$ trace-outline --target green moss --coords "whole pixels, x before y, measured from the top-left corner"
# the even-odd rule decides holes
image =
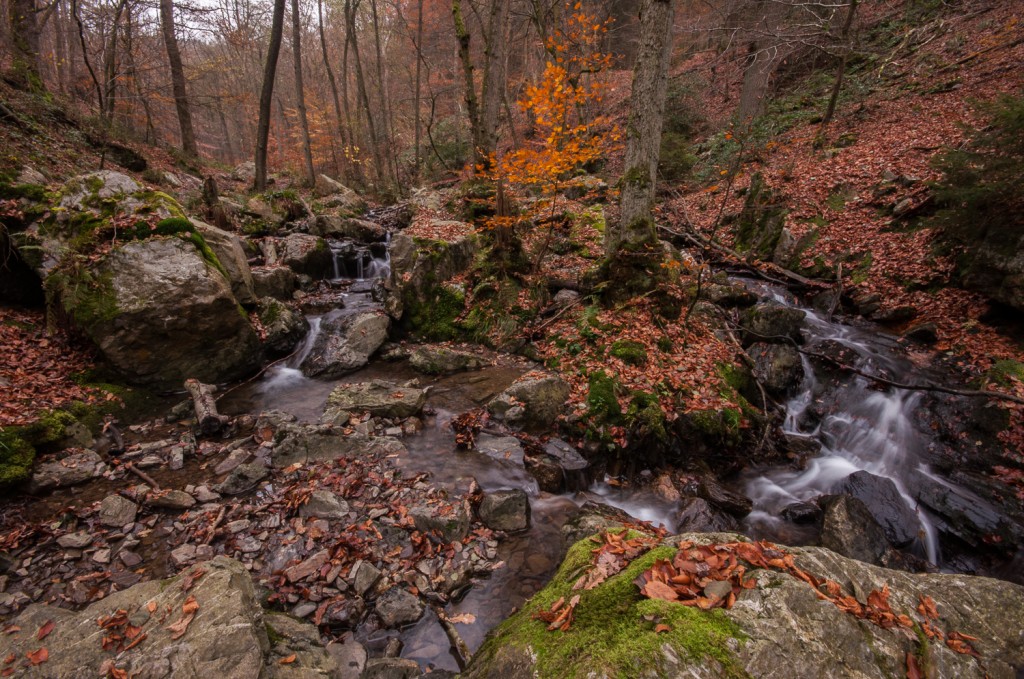
[[[994,363],[986,374],[989,380],[1001,387],[1008,387],[1012,386],[1012,379],[1024,383],[1024,363],[1012,360],[1001,360]]]
[[[663,443],[667,442],[669,437],[666,427],[666,418],[657,396],[647,392],[635,392],[626,412],[626,420],[635,436],[642,440],[649,441],[653,440]]]
[[[48,301],[47,307],[52,310],[56,301],[67,317],[73,319],[78,326],[87,330],[95,325],[112,321],[120,314],[116,293],[113,287],[113,274],[108,270],[96,272],[89,269],[78,257],[64,263],[60,269],[53,272],[47,278],[44,285]]]
[[[590,375],[588,385],[587,404],[589,417],[594,423],[599,425],[615,423],[621,420],[622,412],[616,394],[619,386],[617,380],[603,371],[599,370]]]
[[[628,364],[636,366],[642,366],[647,362],[648,356],[644,345],[639,342],[632,340],[617,340],[611,346],[609,351],[610,355],[623,361]]]
[[[47,190],[45,186],[33,184],[11,184],[0,181],[0,199],[14,200],[23,199],[41,203],[50,201],[51,195]]]
[[[225,279],[230,280],[230,277],[226,270],[213,250],[212,250],[198,231],[189,231],[185,237],[193,244],[205,260],[221,273]]]
[[[633,166],[624,173],[622,180],[623,184],[627,186],[632,186],[641,189],[647,188],[650,184],[650,178],[648,169],[642,166]]]
[[[409,296],[406,300],[406,311],[408,315],[410,331],[424,338],[433,341],[443,341],[457,338],[461,331],[456,321],[465,309],[465,293],[458,287],[446,285],[439,285],[428,290],[422,299]]]
[[[277,632],[269,622],[265,621],[264,625],[269,640],[272,646],[282,642],[286,642],[287,638]]]
[[[745,637],[741,629],[721,611],[704,612],[692,607],[642,597],[633,580],[658,559],[672,559],[676,550],[672,547],[660,547],[635,560],[630,566],[595,589],[579,592],[572,590],[573,583],[591,562],[593,542],[585,540],[573,545],[553,581],[525,605],[523,610],[502,624],[481,650],[478,667],[487,667],[487,658],[503,646],[510,645],[535,655],[535,671],[542,677],[584,677],[597,675],[633,677],[657,670],[665,643],[687,659],[700,663],[711,661],[720,666],[723,676],[743,676],[742,668],[729,649],[730,640],[741,643]],[[546,623],[531,617],[537,612],[549,609],[560,597],[569,600],[575,594],[581,595],[571,627],[565,632],[548,632]],[[668,632],[654,632],[657,624],[668,625]]]
[[[28,478],[35,456],[35,449],[24,437],[19,428],[7,427],[0,430],[0,488],[11,485]]]
[[[657,341],[657,345],[659,349],[663,352],[667,353],[672,352],[674,348],[674,344],[671,338],[667,336],[661,336]]]
[[[687,137],[680,133],[665,131],[661,139],[658,167],[659,172],[664,180],[671,181],[680,181],[688,178],[693,168],[699,160],[693,153]]]

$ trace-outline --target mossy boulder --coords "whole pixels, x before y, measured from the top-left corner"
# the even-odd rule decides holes
[[[558,375],[530,373],[515,382],[490,402],[487,407],[492,414],[501,419],[509,420],[514,419],[515,423],[530,428],[542,428],[550,426],[561,412],[570,394],[570,386]],[[516,418],[511,417],[512,412],[516,412]]]
[[[645,346],[640,342],[633,340],[617,340],[611,346],[609,350],[610,355],[630,365],[637,366],[642,366],[647,362],[648,356]]]
[[[916,611],[923,596],[934,600],[940,618],[932,623],[947,633],[955,631],[978,639],[970,642],[981,658],[962,654],[900,625],[887,629],[839,609],[803,580],[779,571],[762,569],[747,571],[754,587],[741,591],[732,609],[705,611],[673,602],[643,598],[633,580],[658,559],[672,559],[679,539],[708,544],[747,540],[734,534],[692,533],[674,537],[635,560],[624,570],[591,590],[574,590],[572,586],[590,564],[595,543],[587,539],[573,545],[553,581],[490,634],[463,676],[469,679],[500,676],[506,679],[541,677],[640,677],[777,677],[784,661],[786,677],[852,676],[875,679],[905,675],[909,655],[938,677],[1015,677],[1024,665],[1024,587],[991,579],[960,575],[912,574],[872,566],[820,548],[782,548],[794,555],[798,567],[819,579],[835,581],[864,602],[867,593],[888,587],[892,612],[910,616],[920,630],[921,615]],[[565,631],[547,632],[547,623],[533,617],[561,598],[569,601],[575,594],[580,597],[571,626]]]
[[[188,376],[214,383],[242,377],[256,367],[260,360],[259,339],[233,295],[229,283],[221,271],[187,240],[173,236],[126,243],[94,262],[77,262],[75,266],[55,272],[46,281],[52,307],[56,307],[80,330],[94,342],[110,365],[129,382],[163,387],[179,387]]]
[[[255,304],[257,300],[254,288],[254,281],[241,240],[238,236],[201,221],[193,219],[191,223],[215,255],[230,282],[232,291],[237,301],[243,305]]]
[[[293,308],[271,297],[266,297],[259,300],[257,311],[258,317],[265,330],[264,346],[269,354],[283,355],[292,352],[309,330],[309,324],[304,315]]]

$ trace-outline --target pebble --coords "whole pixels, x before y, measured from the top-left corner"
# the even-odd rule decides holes
[[[57,542],[61,547],[66,548],[79,549],[84,548],[92,544],[93,538],[91,534],[81,530],[80,532],[64,535],[57,538]]]

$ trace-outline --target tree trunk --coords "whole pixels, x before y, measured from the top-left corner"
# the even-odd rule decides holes
[[[400,181],[398,175],[396,156],[393,146],[395,137],[394,128],[393,111],[389,99],[380,34],[377,6],[376,0],[370,0],[375,47],[377,80],[383,116],[383,123],[384,131],[381,142],[387,149],[386,159],[392,174],[392,178],[396,187],[400,189]]]
[[[105,90],[103,115],[108,122],[112,121],[116,103],[117,79],[117,45],[121,16],[127,4],[127,0],[120,0],[115,8],[111,29],[110,39],[105,54],[104,67]]]
[[[343,121],[341,104],[335,74],[330,62],[328,48],[324,29],[323,12],[323,0],[317,0],[318,18],[318,27],[322,56],[332,95],[337,128],[343,150],[349,145],[347,132]],[[340,176],[347,179],[347,175],[342,162],[337,162],[336,170]]]
[[[304,165],[307,183],[311,187],[315,182],[315,173],[312,156],[311,145],[304,93],[301,48],[301,16],[299,12],[298,0],[292,0],[292,44],[295,80],[297,111],[299,119],[302,142]]]
[[[415,166],[414,170],[416,181],[420,178],[422,161],[421,150],[422,129],[421,114],[421,99],[422,95],[421,86],[423,56],[422,52],[423,30],[423,14],[424,0],[418,0],[417,9],[416,59],[415,84],[414,111],[415,118],[414,127]]]
[[[470,51],[471,37],[463,17],[461,0],[452,0],[452,12],[458,46],[458,50],[464,77],[464,93],[470,125],[473,146],[474,160],[474,167],[483,166],[485,162],[483,155],[483,150],[485,146],[481,118],[474,79],[474,69]]]
[[[376,175],[378,182],[383,182],[386,176],[383,156],[381,151],[365,80],[360,54],[356,30],[355,13],[358,7],[358,0],[354,3],[350,0],[346,0],[345,7],[347,26],[347,31],[351,40],[356,76],[358,95],[365,114],[370,143],[374,161]]]
[[[483,106],[481,121],[481,153],[486,168],[490,166],[490,161],[497,147],[501,108],[506,84],[506,29],[508,22],[510,3],[499,0],[493,0],[488,25],[487,48],[485,52],[485,63],[482,92]]]
[[[836,77],[827,108],[822,120],[819,134],[822,134],[833,118],[842,86],[849,55],[852,48],[848,41],[858,3],[858,0],[851,0],[847,15],[841,33],[841,37],[844,43],[842,56],[837,71]]]
[[[30,91],[41,92],[46,90],[41,76],[39,54],[40,35],[35,0],[8,0],[8,16],[13,51],[12,68],[12,75],[21,86]]]
[[[194,132],[190,107],[187,92],[183,64],[175,32],[173,0],[160,0],[160,15],[163,38],[168,57],[172,84],[172,89],[181,135],[182,150],[187,156],[194,157],[199,156]]]
[[[656,177],[667,85],[667,76],[671,50],[673,22],[673,9],[671,0],[642,0],[640,15],[640,42],[634,68],[629,119],[626,126],[625,170],[621,193],[621,216],[617,226],[606,230],[606,251],[612,257],[623,251],[634,252],[655,243],[657,238],[653,217]]]
[[[267,150],[269,135],[273,91],[277,64],[282,40],[283,20],[285,5],[285,0],[275,0],[273,12],[270,42],[264,70],[259,106],[259,120],[257,130],[255,161],[255,173],[254,188],[258,191],[265,191],[267,175]]]
[[[77,0],[71,0],[71,13],[76,23],[78,36],[84,63],[92,80],[98,101],[98,110],[101,114],[104,109],[104,97],[103,90],[95,71],[91,64],[88,54],[83,23],[78,13]]]

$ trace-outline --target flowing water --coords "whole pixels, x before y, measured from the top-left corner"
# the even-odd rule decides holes
[[[806,469],[781,468],[749,471],[744,477],[745,492],[754,502],[754,512],[745,520],[747,534],[774,539],[791,538],[800,530],[780,517],[787,505],[808,501],[830,492],[849,475],[862,470],[893,481],[903,501],[918,518],[916,549],[933,565],[941,563],[935,522],[921,509],[909,489],[916,473],[928,472],[920,457],[927,443],[912,417],[919,404],[921,394],[892,387],[880,391],[875,382],[860,376],[844,381],[837,393],[825,394],[825,384],[815,375],[815,366],[801,353],[804,378],[796,394],[785,405],[784,431],[788,436],[813,438],[821,444],[821,454],[807,462]],[[900,351],[895,339],[880,334],[876,328],[863,329],[829,320],[812,309],[801,307],[806,313],[805,332],[809,349],[817,350],[826,342],[847,350],[854,358],[846,360],[865,373],[886,376],[889,380],[904,382],[919,369]],[[777,289],[750,283],[757,293],[785,306],[798,307],[793,298]],[[817,406],[825,401],[831,406],[823,413]]]

